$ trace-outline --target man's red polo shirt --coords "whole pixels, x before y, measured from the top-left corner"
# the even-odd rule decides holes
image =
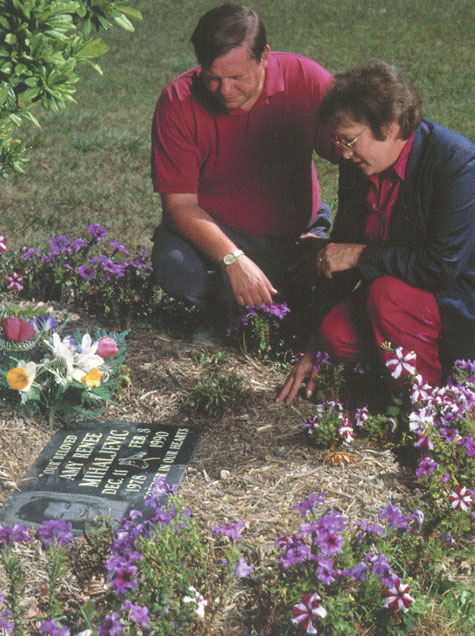
[[[199,66],[177,77],[163,90],[156,107],[152,133],[152,177],[155,191],[166,194],[177,193],[198,193],[198,204],[218,221],[253,234],[286,238],[298,235],[307,227],[320,205],[318,182],[312,159],[313,150],[332,161],[336,159],[328,128],[316,130],[313,113],[331,83],[332,75],[311,59],[291,53],[271,53],[263,90],[249,113],[239,109],[221,113],[215,112],[200,99]]]

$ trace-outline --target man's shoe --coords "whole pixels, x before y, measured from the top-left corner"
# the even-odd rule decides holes
[[[193,333],[191,337],[191,341],[193,344],[209,346],[221,346],[225,344],[224,336],[221,336],[207,324],[201,322],[196,328]]]

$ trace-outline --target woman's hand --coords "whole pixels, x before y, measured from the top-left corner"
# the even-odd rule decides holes
[[[318,273],[331,279],[334,273],[351,269],[357,265],[361,253],[366,246],[363,244],[337,243],[329,243],[316,255],[316,264]]]
[[[309,376],[306,393],[308,399],[312,395],[315,388],[317,372],[314,369],[314,355],[313,351],[307,351],[303,356],[296,364],[286,381],[277,399],[277,402],[286,402],[286,404],[291,404],[299,390],[306,377]]]

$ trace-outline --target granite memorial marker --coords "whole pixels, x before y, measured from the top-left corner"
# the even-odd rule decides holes
[[[155,479],[163,474],[169,484],[178,484],[199,440],[200,432],[184,426],[166,425],[118,421],[108,422],[91,421],[82,424],[75,430],[60,431],[53,436],[19,484],[20,490],[12,494],[0,512],[0,522],[10,524],[19,523],[36,528],[46,519],[63,518],[72,523],[73,532],[79,535],[97,516],[104,516],[116,520],[134,509],[142,511],[145,517],[152,510],[143,503]]]

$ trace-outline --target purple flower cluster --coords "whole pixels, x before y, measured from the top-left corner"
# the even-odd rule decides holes
[[[174,504],[164,505],[169,495],[176,493],[176,485],[167,485],[165,476],[160,476],[153,483],[145,500],[146,505],[154,509],[149,519],[143,519],[142,513],[136,510],[130,512],[126,517],[122,518],[115,533],[111,547],[111,555],[106,561],[105,566],[108,572],[108,578],[109,584],[114,593],[120,595],[128,591],[134,592],[138,583],[137,576],[138,568],[135,563],[143,558],[136,544],[138,538],[143,537],[150,538],[153,527],[157,524],[164,526],[172,526],[176,532],[187,525],[186,519],[190,519],[191,513],[187,507],[180,512]]]
[[[113,611],[104,617],[104,624],[97,627],[100,636],[116,636],[121,633],[122,629],[122,625],[119,613],[115,611]]]
[[[48,634],[51,636],[69,636],[70,632],[69,627],[59,625],[57,621],[53,619],[54,620],[47,620],[42,622],[39,627],[39,632]]]
[[[365,557],[348,568],[337,567],[343,551],[344,534],[348,521],[338,510],[331,510],[317,518],[315,513],[316,505],[324,503],[323,494],[319,493],[318,497],[312,494],[293,507],[299,509],[302,516],[309,515],[309,520],[301,523],[299,532],[277,538],[276,545],[280,553],[279,562],[284,570],[309,565],[314,568],[316,578],[322,586],[327,587],[338,581],[363,582],[368,575],[377,578],[384,588],[382,593],[386,600],[384,606],[394,611],[406,611],[414,600],[408,595],[409,588],[393,570],[385,554],[378,550],[361,553]],[[379,510],[379,517],[385,520],[386,529],[382,525],[364,520],[357,523],[357,530],[351,542],[358,550],[365,543],[370,546],[378,543],[377,539],[388,540],[396,532],[411,532],[422,523],[423,516],[421,511],[417,510],[407,516],[403,514],[399,506],[391,504]],[[316,633],[308,620],[313,616],[305,600],[311,598],[307,593],[299,606],[294,606],[294,618],[302,617],[302,621],[294,620],[297,624],[308,624],[311,633]]]
[[[88,256],[92,247],[106,240],[107,230],[97,223],[92,223],[85,228],[90,236],[88,241],[82,238],[72,239],[65,235],[59,235],[51,239],[48,244],[49,250],[41,256],[39,248],[23,246],[20,251],[21,260],[26,261],[38,259],[42,263],[60,264],[61,268],[70,272],[74,272],[82,279],[89,282],[95,279],[99,279],[105,282],[122,278],[128,274],[132,275],[142,270],[148,271],[152,269],[147,262],[148,256],[144,245],[139,252],[127,260],[117,260],[117,255],[122,255],[122,259],[131,256],[129,250],[117,240],[110,240],[109,245],[112,251],[110,255]],[[20,291],[24,286],[23,278],[15,272],[7,278],[7,288],[12,291]],[[79,257],[84,262],[78,263]]]
[[[107,232],[105,228],[101,226],[97,223],[92,223],[86,227],[86,229],[94,240],[99,242],[104,240],[107,236]]]
[[[329,363],[329,353],[319,351],[314,354],[313,370],[318,373],[324,365]]]
[[[5,634],[10,634],[13,630],[15,626],[15,622],[13,620],[9,620],[12,614],[11,610],[6,607],[0,611],[0,629],[4,630]],[[5,602],[5,598],[3,594],[0,594],[0,604],[3,604]]]
[[[251,318],[257,315],[257,312],[261,311],[270,315],[274,316],[280,320],[282,320],[290,311],[290,310],[286,303],[273,303],[270,305],[263,304],[250,306],[246,305],[242,311],[240,319],[241,325],[247,326]]]
[[[12,527],[7,525],[0,525],[0,547],[8,547],[16,543],[28,543],[30,539],[27,528],[21,524],[16,524]]]
[[[324,505],[325,501],[323,492],[319,491],[318,496],[311,492],[306,499],[302,500],[297,504],[293,506],[294,509],[298,508],[301,516],[305,517],[308,512],[315,514],[317,505]]]
[[[72,524],[60,518],[58,519],[44,520],[37,532],[37,534],[43,545],[46,549],[52,545],[57,546],[65,545],[73,541]]]
[[[315,504],[324,504],[323,494],[319,493],[318,497],[312,494],[297,505],[303,517],[308,511],[315,520],[308,522],[304,521],[301,525],[299,533],[293,533],[290,537],[285,535],[276,539],[276,545],[281,553],[279,561],[284,569],[288,569],[296,565],[311,562],[315,564],[317,577],[324,585],[328,585],[341,575],[341,571],[334,568],[332,558],[342,552],[343,532],[348,522],[336,509],[315,519]],[[310,539],[309,544],[306,539]]]
[[[138,569],[134,562],[142,560],[142,554],[136,547],[136,541],[138,537],[150,535],[150,524],[146,521],[142,521],[142,514],[138,511],[132,511],[130,514],[120,520],[119,526],[115,532],[111,547],[111,556],[106,560],[105,565],[108,572],[108,578],[111,589],[118,595],[135,590],[137,583],[136,577]]]
[[[223,524],[217,527],[213,526],[209,527],[212,534],[222,534],[232,539],[233,542],[235,542],[243,536],[239,533],[244,527],[244,523],[243,519],[238,521],[227,525]]]
[[[149,609],[145,606],[141,606],[136,603],[133,603],[129,600],[127,600],[122,603],[121,608],[122,611],[128,611],[130,621],[139,624],[141,628],[145,629],[148,625],[150,620],[149,613]]]

